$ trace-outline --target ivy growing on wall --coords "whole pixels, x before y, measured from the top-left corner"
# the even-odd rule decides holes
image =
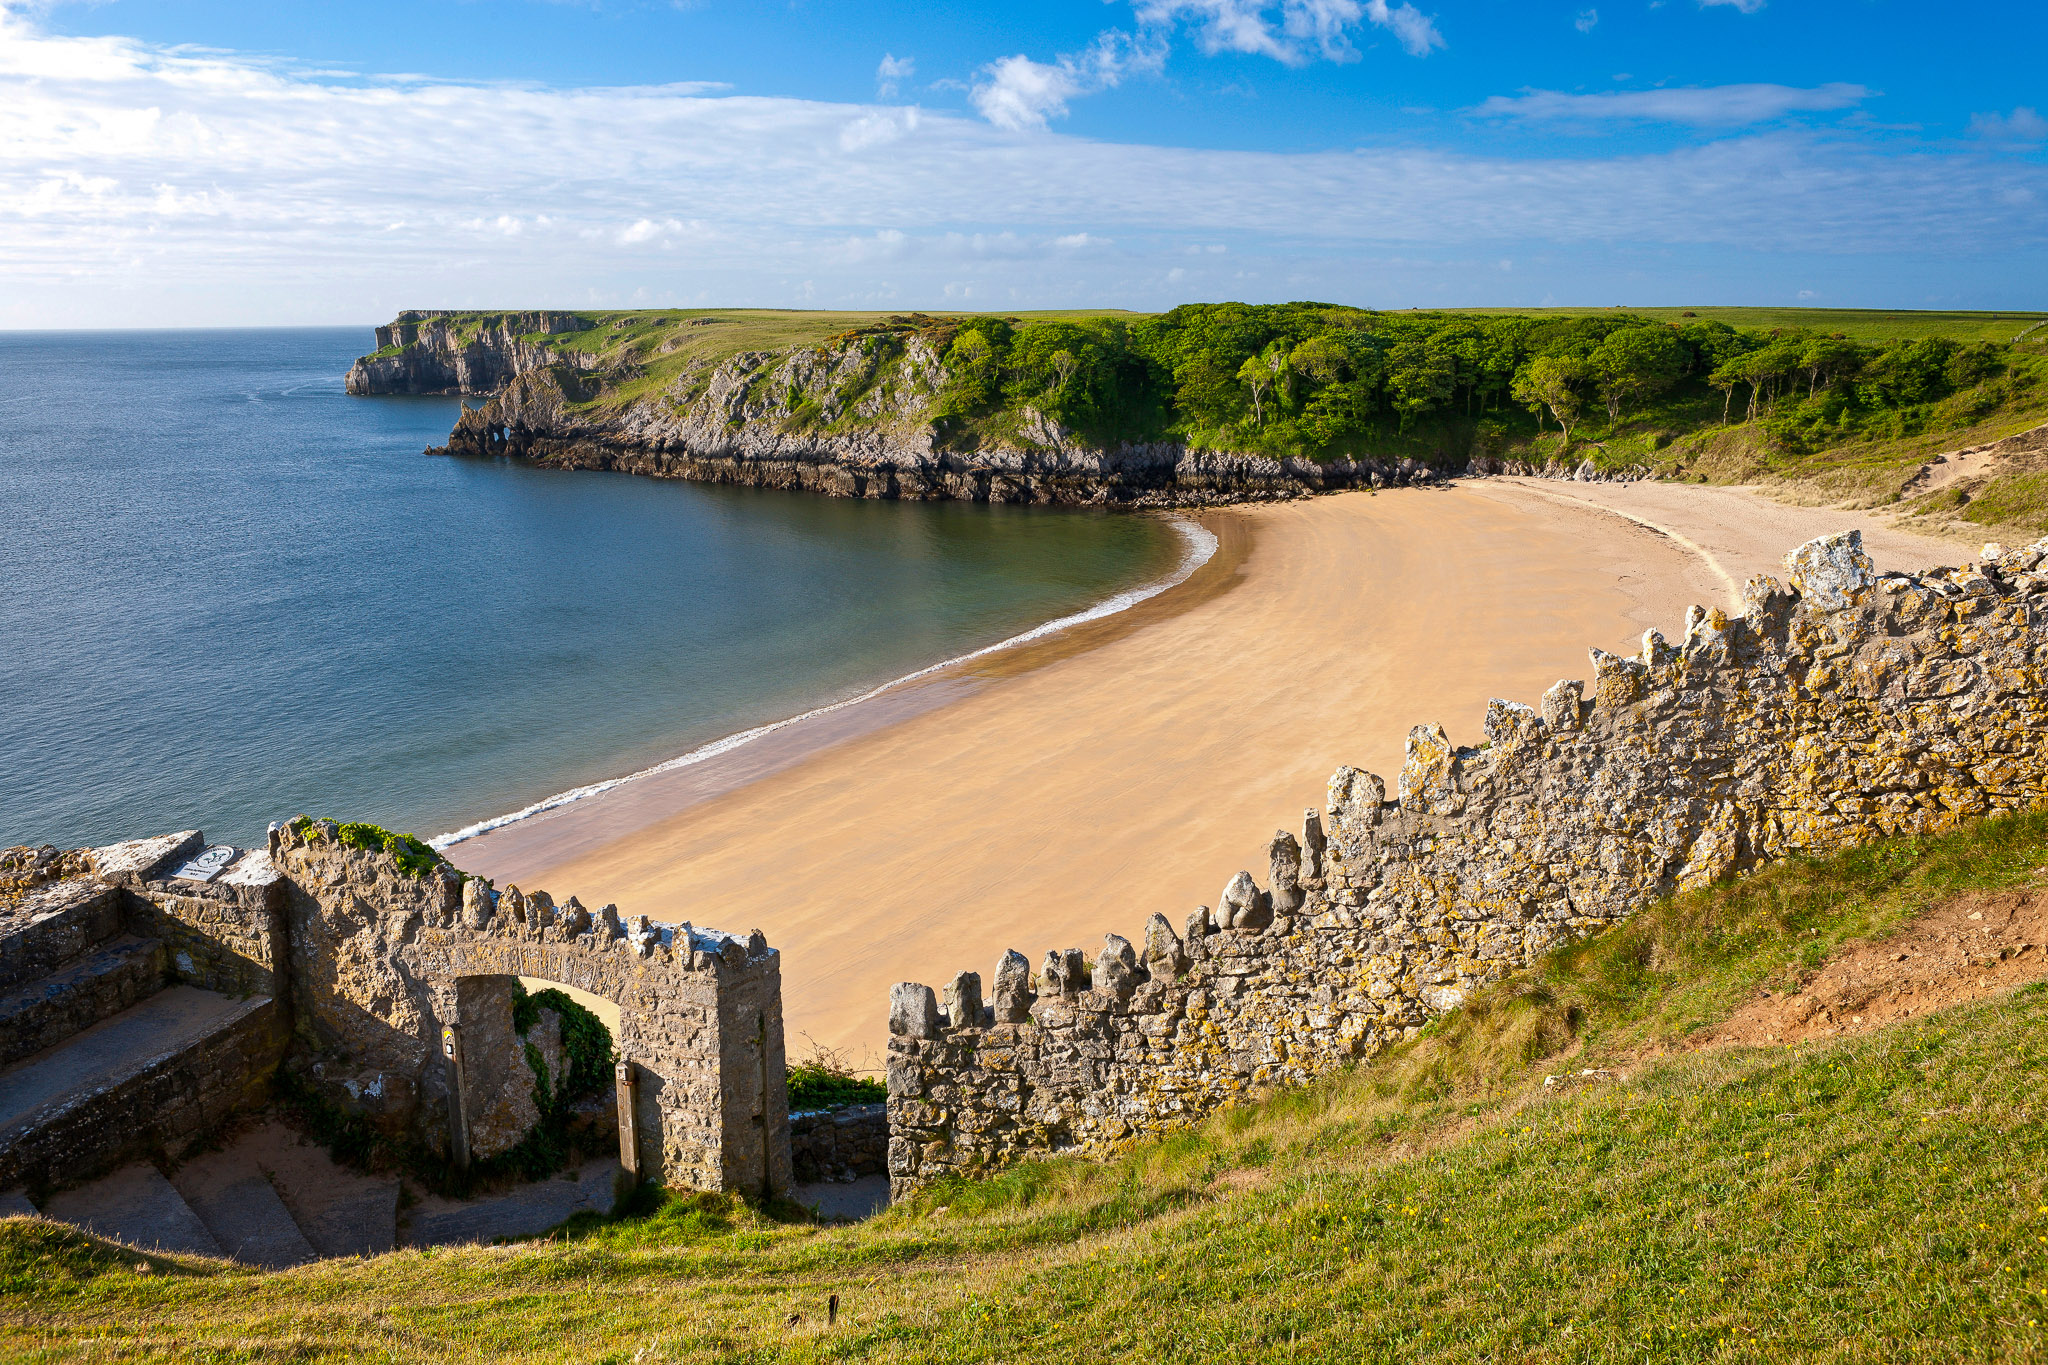
[[[336,837],[341,844],[366,852],[383,852],[389,854],[402,872],[416,879],[431,876],[444,861],[439,853],[416,835],[395,833],[368,822],[338,823]],[[289,823],[294,832],[308,838],[321,835],[320,822],[302,814]]]
[[[564,1168],[572,1152],[570,1128],[574,1104],[603,1092],[612,1082],[615,1062],[612,1037],[601,1019],[558,988],[529,993],[515,981],[513,997],[513,1026],[522,1041],[524,1057],[535,1078],[534,1099],[540,1117],[532,1129],[518,1144],[482,1165],[527,1179],[540,1179]],[[538,1046],[526,1037],[537,1023],[543,1009],[553,1010],[560,1020],[565,1074],[557,1087]]]

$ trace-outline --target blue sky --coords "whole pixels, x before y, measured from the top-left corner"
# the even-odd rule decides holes
[[[1675,0],[1598,4],[1261,0],[1096,0],[1020,5],[485,0],[276,5],[120,0],[94,4],[0,3],[0,326],[369,321],[405,306],[752,304],[825,307],[1161,307],[1189,299],[1312,297],[1386,307],[1504,304],[1810,303],[1835,306],[2048,308],[2047,5],[1997,2],[1943,12],[1882,0]]]

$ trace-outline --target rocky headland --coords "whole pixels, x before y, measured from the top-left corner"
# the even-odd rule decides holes
[[[970,430],[933,413],[947,381],[944,323],[855,329],[806,344],[735,349],[729,338],[748,329],[716,316],[681,319],[533,311],[495,314],[408,312],[377,332],[379,350],[356,361],[346,380],[349,394],[460,394],[484,399],[463,412],[445,445],[431,453],[521,457],[543,464],[866,498],[1165,507],[1290,498],[1328,490],[1432,483],[1439,472],[1416,458],[1312,460],[1198,449],[1171,440],[1093,447],[1030,406],[998,434]]]
[[[1896,506],[1902,515],[1962,525],[1972,538],[2032,539],[2042,529],[2034,499],[2048,371],[2030,351],[2004,343],[1964,343],[1935,331],[1855,343],[1807,329],[1744,330],[1688,312],[1665,319],[1606,311],[1572,318],[1393,313],[1303,303],[1186,305],[1166,313],[896,314],[758,310],[407,311],[377,332],[378,347],[348,371],[350,394],[457,394],[477,399],[438,451],[855,497],[1167,507],[1270,500],[1494,474],[1606,482],[1651,478],[1786,486],[1790,499]],[[1538,380],[1551,361],[1571,371],[1554,391]],[[1854,446],[1854,478],[1838,454]]]

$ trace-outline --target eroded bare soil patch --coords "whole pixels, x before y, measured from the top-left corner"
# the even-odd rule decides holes
[[[2012,989],[2048,975],[2048,891],[2029,889],[1965,895],[1921,915],[1883,941],[1851,944],[1791,992],[1763,992],[1720,1025],[1702,1031],[1691,1041],[1691,1048],[1773,1044],[1858,1033]]]

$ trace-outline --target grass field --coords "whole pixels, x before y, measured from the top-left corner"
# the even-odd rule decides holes
[[[1852,340],[1873,343],[1896,339],[1940,336],[1962,341],[2012,342],[2022,333],[2048,321],[2048,312],[1952,312],[1905,310],[1852,310],[1793,308],[1682,306],[1678,307],[1626,307],[1619,311],[1676,324],[1697,319],[1718,321],[1740,329],[1798,328],[1828,334],[1839,333]],[[1578,308],[1449,310],[1527,316],[1578,316],[1601,310]]]
[[[1981,312],[1680,306],[1620,309],[1628,313],[1673,323],[1697,318],[1724,322],[1740,329],[1802,328],[1868,342],[1927,336],[2006,342],[2048,321],[2048,312]],[[616,329],[640,336],[655,332],[666,335],[696,319],[713,319],[687,339],[732,349],[779,349],[816,342],[854,328],[873,325],[901,311],[836,311],[682,308],[638,310],[573,310],[594,324],[592,332],[577,335],[600,347],[617,338],[604,335]],[[1114,309],[1015,311],[932,309],[936,316],[967,317],[982,313],[1027,321],[1119,317],[1133,321],[1157,315]],[[1445,314],[1579,317],[1608,310],[1593,308],[1479,308],[1425,310]]]
[[[723,1197],[665,1198],[654,1210],[524,1247],[415,1252],[266,1273],[126,1253],[29,1219],[0,1223],[0,1352],[20,1360],[1189,1361],[1867,1361],[2048,1359],[2048,994],[2040,986],[1828,1044],[1687,1052],[1684,1041],[1766,987],[1788,989],[1846,940],[1881,933],[1957,893],[2038,886],[2048,874],[2048,815],[2029,815],[1786,867],[1663,904],[1486,992],[1379,1062],[1137,1147],[1110,1165],[1053,1160],[935,1189],[861,1227],[829,1229]],[[1544,1089],[1545,1071],[1616,1066],[1623,1079],[1559,1092]]]

